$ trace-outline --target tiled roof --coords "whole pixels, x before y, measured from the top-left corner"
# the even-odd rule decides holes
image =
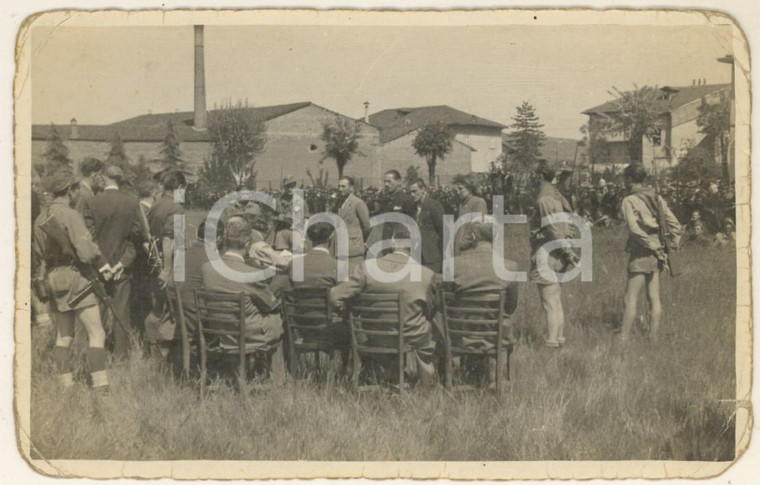
[[[193,130],[193,112],[178,112],[174,113],[147,114],[142,115],[107,125],[78,125],[78,140],[97,141],[110,141],[117,131],[124,142],[145,141],[162,141],[166,135],[166,126],[168,121],[172,121],[177,137],[183,142],[198,142],[209,141],[208,132]],[[253,121],[268,121],[278,117],[310,106],[311,102],[303,102],[290,104],[262,107],[244,108],[251,113]],[[50,125],[32,125],[32,139],[41,140],[47,140],[50,135]],[[64,140],[70,139],[71,131],[71,125],[56,125],[56,129]],[[209,111],[209,117],[213,116],[213,111]]]
[[[662,99],[660,110],[664,113],[699,99],[722,89],[730,87],[730,84],[713,84],[711,85],[700,85],[680,87],[674,87],[664,86],[660,88],[664,92],[669,91],[673,93],[672,97],[668,100]],[[583,114],[604,113],[611,113],[617,111],[617,107],[616,100],[612,100],[584,111]]]
[[[448,125],[481,126],[502,129],[506,128],[502,124],[473,115],[444,105],[440,106],[434,106],[411,108],[399,108],[380,111],[369,116],[369,122],[380,129],[380,143],[386,143],[432,123],[442,122]]]

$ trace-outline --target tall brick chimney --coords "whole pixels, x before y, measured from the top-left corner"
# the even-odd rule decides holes
[[[206,96],[205,89],[204,47],[204,29],[203,25],[196,25],[194,28],[194,46],[195,51],[194,72],[194,129],[200,131],[205,131],[207,126]]]
[[[365,109],[364,114],[364,122],[368,124],[369,124],[369,108],[370,104],[369,101],[365,101],[363,104]]]

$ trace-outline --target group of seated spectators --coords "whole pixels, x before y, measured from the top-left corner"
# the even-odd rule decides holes
[[[184,308],[184,319],[191,337],[197,332],[198,317],[193,296],[195,288],[228,293],[243,292],[245,296],[246,348],[256,351],[255,377],[265,378],[269,375],[273,356],[285,337],[281,303],[286,289],[329,289],[329,299],[340,318],[330,324],[347,331],[348,325],[344,318],[351,309],[353,298],[362,293],[400,294],[405,343],[412,349],[407,355],[405,372],[408,379],[422,386],[433,385],[436,381],[443,351],[443,332],[438,300],[440,287],[455,292],[496,292],[506,289],[504,339],[507,344],[515,342],[509,319],[517,305],[517,284],[503,280],[494,272],[492,243],[493,229],[490,223],[474,223],[468,226],[468,238],[471,242],[470,248],[454,258],[455,281],[443,284],[440,276],[412,259],[408,248],[398,246],[374,259],[355,265],[344,282],[338,279],[338,260],[329,252],[335,236],[332,224],[320,222],[309,226],[306,232],[308,248],[302,256],[304,269],[302,278],[295,278],[292,259],[285,265],[276,264],[277,274],[263,281],[246,283],[234,281],[209,262],[204,240],[205,224],[198,228],[198,239],[187,246],[185,281],[177,284]],[[218,226],[217,249],[226,268],[242,273],[252,273],[266,268],[255,247],[262,235],[251,224],[255,217],[234,215]],[[421,278],[413,279],[408,276],[392,281],[376,277],[378,273],[367,268],[370,263],[386,273],[399,272],[409,264],[419,266]],[[466,359],[467,372],[476,379],[483,379],[493,372],[484,359]],[[388,233],[393,240],[403,241],[409,240],[408,228],[393,224]],[[237,342],[230,339],[214,343],[217,345],[237,347]],[[481,347],[489,344],[484,340],[473,339],[466,344]],[[516,262],[504,260],[506,270],[516,271]]]

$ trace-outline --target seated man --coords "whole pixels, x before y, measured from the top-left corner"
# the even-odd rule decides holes
[[[247,214],[242,214],[252,227],[251,236],[251,244],[246,258],[250,264],[257,268],[275,267],[280,273],[286,270],[292,258],[292,254],[289,250],[277,251],[266,240],[265,234],[268,229],[268,223],[264,218]]]
[[[435,345],[432,334],[432,320],[436,305],[436,291],[434,281],[434,273],[422,265],[420,281],[414,281],[408,277],[400,281],[391,282],[375,278],[367,267],[368,263],[376,263],[379,269],[386,273],[394,273],[400,271],[408,264],[419,266],[419,263],[411,259],[408,248],[397,248],[376,260],[366,261],[354,268],[348,280],[339,284],[330,291],[331,302],[338,311],[346,308],[349,300],[363,292],[378,293],[401,293],[401,313],[404,325],[405,343],[414,349],[407,357],[405,373],[411,378],[419,380],[420,384],[427,387],[435,384],[435,368],[434,355]],[[409,231],[404,225],[392,224],[391,237],[395,240],[410,240]]]
[[[515,343],[514,329],[510,323],[509,318],[515,311],[518,299],[518,289],[516,281],[507,281],[499,277],[494,270],[493,251],[493,225],[489,223],[474,222],[469,228],[468,240],[472,242],[472,249],[459,255],[454,258],[454,281],[446,285],[449,290],[457,294],[462,293],[480,292],[485,293],[507,290],[504,305],[505,318],[503,332],[503,343],[507,346]],[[488,377],[485,371],[486,360],[475,356],[467,356],[465,371],[476,379]],[[468,349],[489,351],[493,349],[493,344],[484,339],[472,338],[463,338],[457,345]],[[500,255],[495,263],[503,266],[508,271],[517,271],[517,265],[514,261],[503,259]]]
[[[288,269],[290,280],[290,286],[295,289],[302,288],[331,288],[337,284],[337,259],[332,256],[329,249],[334,232],[334,228],[330,223],[321,222],[308,226],[306,234],[313,247],[303,255],[303,281],[294,281],[293,272],[293,264],[291,260]]]
[[[213,244],[221,252],[223,243],[224,225],[220,219],[217,228],[217,237],[215,241],[205,241],[205,221],[198,226],[196,240],[189,242],[185,252],[185,275],[184,282],[177,283],[183,308],[183,312],[188,334],[188,338],[192,341],[197,325],[197,319],[196,304],[194,294],[194,289],[203,287],[203,283],[201,271],[202,266],[209,261],[206,247]],[[179,342],[179,328],[177,328],[175,339]]]
[[[201,266],[202,283],[205,288],[212,291],[234,293],[243,292],[250,297],[245,301],[246,329],[246,349],[260,351],[257,356],[257,372],[269,376],[272,355],[279,345],[283,333],[281,319],[279,313],[279,301],[265,283],[259,282],[250,283],[235,281],[213,267],[210,261]],[[221,261],[231,270],[242,273],[250,273],[258,271],[244,262],[248,247],[251,243],[251,228],[247,221],[241,217],[232,217],[226,223],[224,239],[225,252],[221,257]],[[232,337],[225,337],[219,341],[220,347],[234,349],[239,343]],[[217,328],[230,330],[229,325],[217,324]]]

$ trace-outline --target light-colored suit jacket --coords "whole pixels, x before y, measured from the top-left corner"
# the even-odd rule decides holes
[[[330,298],[336,309],[340,310],[346,307],[348,300],[363,292],[384,293],[401,293],[401,316],[404,321],[405,341],[412,347],[421,347],[430,346],[432,339],[432,328],[430,320],[436,307],[436,290],[434,282],[434,273],[426,267],[421,267],[421,280],[416,282],[409,279],[393,282],[380,281],[372,277],[367,270],[365,261],[353,271],[348,280],[339,284],[330,291]],[[400,271],[410,259],[409,255],[398,252],[392,252],[376,260],[378,267],[383,271],[389,273]],[[418,264],[412,260],[412,264]]]
[[[278,345],[283,332],[281,319],[278,313],[280,302],[263,282],[245,283],[232,280],[217,272],[209,261],[201,266],[203,287],[212,291],[227,293],[243,292],[250,297],[245,300],[246,348],[267,351],[273,350]],[[246,265],[242,258],[226,252],[220,259],[231,269],[238,272],[249,273],[257,270],[250,266]],[[223,339],[222,346],[237,347],[236,339]],[[233,330],[228,326],[222,326],[218,329]]]
[[[354,194],[350,194],[343,203],[338,211],[338,216],[345,222],[348,232],[348,257],[365,255],[365,237],[370,231],[369,212],[366,203]],[[336,255],[337,243],[335,243],[332,254]]]

